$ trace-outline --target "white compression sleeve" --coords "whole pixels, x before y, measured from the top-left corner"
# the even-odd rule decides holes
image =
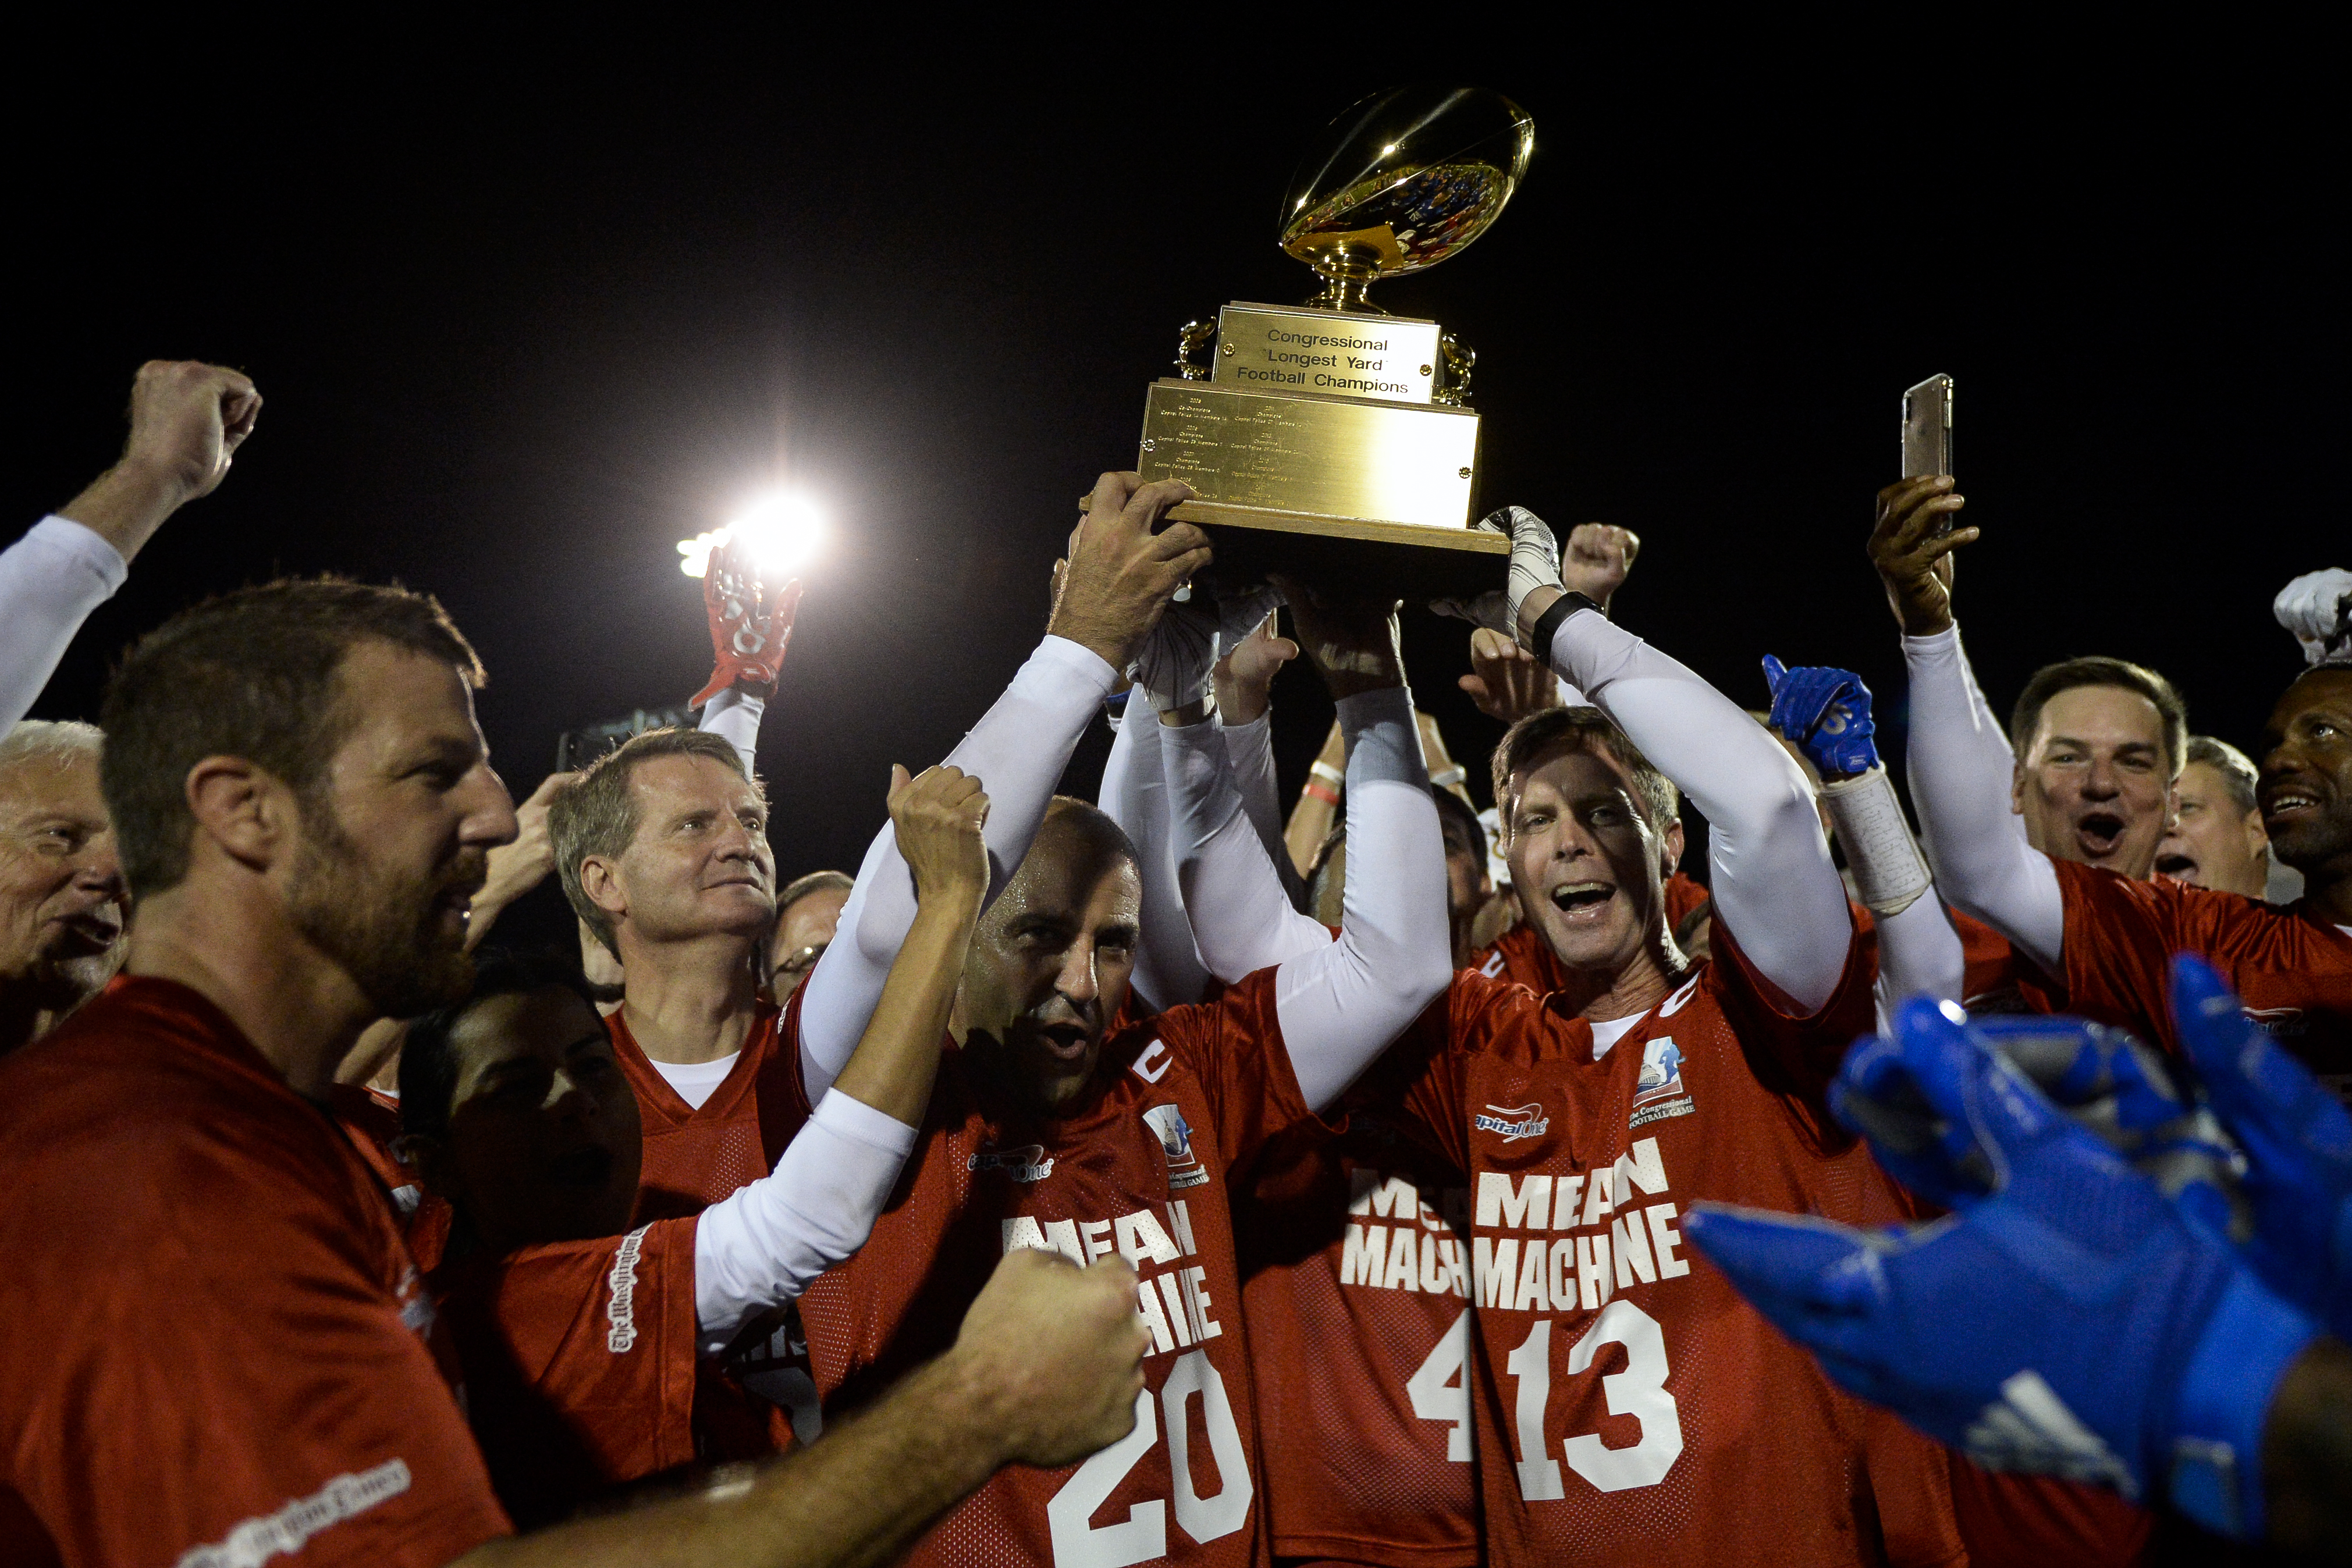
[[[1755,968],[1807,1010],[1824,1006],[1837,988],[1854,935],[1843,885],[1831,858],[1809,782],[1770,733],[1690,670],[1595,612],[1579,611],[1559,625],[1549,650],[1554,672],[1580,689],[1615,721],[1642,753],[1691,798],[1709,823],[1711,894],[1716,918],[1725,921]]]
[[[1219,720],[1228,763],[1246,815],[1276,866],[1286,891],[1295,904],[1303,903],[1304,886],[1292,864],[1284,835],[1284,821],[1271,739],[1271,707],[1245,725],[1225,726]]]
[[[1452,981],[1452,967],[1444,844],[1411,695],[1402,687],[1351,695],[1337,704],[1348,747],[1346,804],[1348,854],[1340,939],[1281,963],[1274,982],[1279,1026],[1306,1103],[1318,1113],[1332,1103]]]
[[[1942,904],[1932,890],[1895,914],[1875,917],[1878,970],[1874,987],[1882,1029],[1887,1028],[1895,1006],[1910,996],[1925,994],[1940,1000],[1963,1001],[1965,958],[1962,945]]]
[[[1161,745],[1170,796],[1171,835],[1184,907],[1191,920],[1196,950],[1212,975],[1228,984],[1291,957],[1331,946],[1328,928],[1291,905],[1272,858],[1252,823],[1228,762],[1226,732],[1206,720],[1181,728],[1163,727]]]
[[[1003,695],[945,760],[981,780],[992,801],[984,836],[991,862],[992,903],[1024,857],[1075,744],[1117,681],[1117,673],[1096,653],[1069,640],[1049,635],[1039,644]],[[807,1093],[814,1102],[846,1064],[877,1004],[892,964],[914,920],[917,904],[912,880],[887,821],[863,861],[833,942],[807,978],[801,1019],[802,1067]]]
[[[741,760],[747,776],[756,777],[756,743],[764,711],[764,698],[730,687],[714,696],[703,709],[698,728],[723,736],[734,747]]]
[[[88,614],[117,591],[127,577],[127,565],[110,543],[84,525],[53,515],[45,518],[0,556],[0,735],[19,721],[36,702]]]
[[[748,1317],[795,1299],[823,1271],[854,1255],[864,1244],[917,1140],[917,1130],[841,1092],[828,1092],[783,1153],[771,1175],[748,1184],[701,1213],[695,1239],[696,1296],[702,1352],[708,1355],[723,1352]]]
[[[1121,718],[1102,779],[1099,804],[1126,831],[1137,849],[1141,886],[1140,936],[1131,981],[1146,1008],[1154,1012],[1201,999],[1209,977],[1198,956],[1181,896],[1172,846],[1167,787],[1160,755],[1162,725],[1148,703],[1131,700]]]
[[[1954,905],[1990,925],[2048,973],[2059,972],[2065,912],[2053,865],[2026,841],[2021,820],[2011,809],[2014,756],[1977,686],[1955,625],[1940,634],[1903,638],[1911,706],[1908,774],[1927,852],[1944,894]]]

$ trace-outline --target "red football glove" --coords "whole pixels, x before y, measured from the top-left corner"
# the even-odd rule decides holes
[[[709,683],[689,701],[688,706],[699,706],[733,685],[773,688],[788,646],[803,585],[796,578],[772,593],[735,540],[712,553],[705,579],[705,599],[716,662]]]

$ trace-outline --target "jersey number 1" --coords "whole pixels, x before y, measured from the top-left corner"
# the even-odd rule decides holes
[[[1600,1491],[1610,1492],[1655,1485],[1667,1475],[1685,1447],[1676,1402],[1663,1385],[1669,1371],[1663,1333],[1655,1320],[1622,1297],[1607,1305],[1570,1352],[1567,1369],[1571,1375],[1588,1371],[1602,1346],[1618,1343],[1626,1349],[1627,1367],[1601,1378],[1610,1414],[1637,1417],[1643,1432],[1639,1443],[1622,1448],[1608,1448],[1594,1433],[1564,1437],[1561,1450],[1570,1468]],[[1551,1378],[1549,1318],[1535,1321],[1525,1342],[1509,1354],[1506,1369],[1517,1382],[1516,1414],[1518,1482],[1523,1500],[1560,1500],[1565,1495],[1559,1463],[1548,1456],[1544,1430]]]
[[[1121,1522],[1094,1528],[1090,1519],[1158,1440],[1160,1408],[1164,1406],[1174,1508],[1178,1524],[1194,1542],[1204,1543],[1242,1529],[1255,1494],[1244,1445],[1221,1375],[1202,1349],[1184,1354],[1171,1369],[1156,1401],[1148,1387],[1137,1396],[1135,1427],[1128,1437],[1084,1461],[1049,1502],[1047,1510],[1055,1568],[1122,1568],[1167,1555],[1166,1504],[1158,1499],[1137,1502]],[[1223,1488],[1206,1500],[1195,1494],[1190,1463],[1187,1403],[1195,1394],[1201,1398],[1202,1421]]]

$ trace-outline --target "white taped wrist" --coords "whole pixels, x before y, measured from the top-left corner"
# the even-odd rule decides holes
[[[1890,916],[1906,908],[1932,885],[1932,879],[1884,768],[1874,768],[1858,777],[1826,784],[1820,792],[1845,852],[1862,902],[1878,916]]]

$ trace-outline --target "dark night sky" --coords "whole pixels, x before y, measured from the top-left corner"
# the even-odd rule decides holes
[[[456,71],[338,76],[207,114],[169,96],[67,114],[62,99],[16,104],[17,438],[4,488],[12,529],[66,500],[114,454],[130,373],[144,357],[208,357],[247,368],[268,398],[259,431],[223,490],[173,522],[86,630],[36,712],[86,716],[122,642],[197,596],[285,570],[398,579],[441,595],[493,671],[481,706],[499,764],[520,796],[548,768],[560,728],[692,693],[709,668],[698,585],[677,571],[673,541],[723,521],[740,494],[782,477],[826,497],[835,518],[762,739],[781,872],[852,865],[878,822],[887,763],[935,761],[982,711],[1041,631],[1048,567],[1094,473],[1132,462],[1143,388],[1171,356],[1175,327],[1226,300],[1301,298],[1310,277],[1272,246],[1273,211],[1294,157],[1329,114],[1394,79],[1394,60],[1314,82],[1202,68],[1146,104],[1077,73],[1032,84],[832,68],[814,89],[756,60],[614,70],[541,60],[529,71],[488,59]],[[1619,619],[1754,705],[1760,653],[1858,667],[1894,709],[1902,685],[1895,633],[1862,551],[1871,495],[1895,470],[1896,393],[1934,370],[1958,378],[1958,467],[1985,537],[1961,568],[1961,615],[1989,694],[2003,707],[2033,664],[2079,652],[2147,660],[2184,686],[2195,727],[2247,743],[2296,657],[2267,602],[2290,574],[2344,560],[2341,132],[2264,99],[2135,73],[1956,88],[1947,110],[1916,87],[1744,75],[1727,90],[1668,68],[1529,70],[1525,54],[1448,67],[1519,99],[1538,123],[1535,167],[1498,225],[1464,257],[1377,294],[1395,312],[1436,317],[1476,347],[1489,502],[1633,526],[1646,544]],[[1497,734],[1456,694],[1464,629],[1416,612],[1407,631],[1421,699],[1475,760]],[[1329,715],[1309,675],[1278,687],[1286,783],[1301,776]]]

